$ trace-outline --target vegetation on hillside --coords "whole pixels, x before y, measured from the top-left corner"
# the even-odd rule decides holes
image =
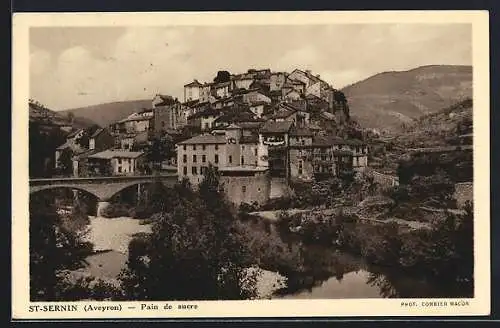
[[[386,72],[374,75],[362,81],[353,84],[342,89],[349,101],[351,113],[364,128],[376,128],[381,131],[394,132],[400,132],[404,130],[403,123],[409,123],[414,119],[426,114],[435,112],[464,99],[472,97],[472,66],[433,65],[421,67],[407,71],[395,72]]]
[[[71,113],[78,117],[82,117],[92,121],[103,127],[120,120],[137,111],[138,108],[150,108],[151,104],[151,100],[147,99],[142,100],[122,101],[95,105],[65,110],[59,112],[64,115]]]

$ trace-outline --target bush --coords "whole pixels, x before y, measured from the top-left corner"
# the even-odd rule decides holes
[[[100,214],[102,217],[109,218],[121,217],[125,217],[130,215],[130,209],[128,205],[124,204],[110,204],[102,210]]]

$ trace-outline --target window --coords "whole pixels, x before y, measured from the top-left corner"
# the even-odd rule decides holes
[[[244,144],[243,146],[242,144],[242,150],[246,149],[245,148]]]
[[[207,167],[203,166],[201,167],[200,168],[200,173],[203,175],[206,173]]]
[[[122,167],[118,167],[118,173],[121,173],[122,171]]]
[[[244,156],[241,156],[241,165],[244,165]]]
[[[193,150],[196,150],[196,145],[193,145]]]
[[[232,163],[232,157],[230,154],[229,159],[228,161],[230,162],[228,163]]]
[[[185,165],[183,168],[183,175],[187,175],[187,168]]]
[[[186,148],[186,145],[183,145],[183,149],[185,152]]]
[[[118,164],[122,165],[120,164],[122,164],[122,159],[120,158],[118,158]]]
[[[198,167],[194,166],[192,168],[192,175],[197,175],[197,168]]]
[[[185,153],[183,156],[183,163],[186,163],[187,161],[187,156]]]
[[[218,150],[218,145],[216,143],[215,148],[215,150]]]
[[[302,161],[299,161],[298,166],[298,174],[301,175],[303,174],[303,165]]]
[[[254,151],[255,156],[257,156],[257,148],[255,148]]]
[[[197,161],[197,155],[193,155],[193,163],[196,163]]]
[[[204,123],[204,128],[205,130],[209,129],[209,123]]]
[[[202,163],[205,163],[206,161],[206,155],[202,155]]]
[[[214,162],[217,164],[219,162],[219,158],[218,154],[215,154]]]
[[[301,144],[304,145],[305,145],[305,139],[301,139]]]
[[[202,145],[202,150],[206,150],[206,145]]]
[[[242,186],[242,192],[245,193],[246,191],[246,186]]]

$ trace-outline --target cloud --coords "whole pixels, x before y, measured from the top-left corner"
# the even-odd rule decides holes
[[[35,76],[44,74],[49,68],[52,60],[51,55],[48,51],[36,48],[30,53],[30,70],[31,74],[35,75]]]
[[[31,43],[30,64],[30,96],[57,110],[113,101],[152,98],[155,93],[163,93],[182,98],[184,84],[196,78],[202,81],[211,81],[219,70],[227,70],[233,73],[243,72],[250,68],[267,68],[290,71],[296,68],[308,69],[339,88],[383,71],[409,69],[428,64],[471,64],[471,25],[385,24],[370,25],[352,24],[348,25],[315,26],[191,27],[165,28],[135,27],[109,31],[105,28],[93,28],[88,34],[84,28],[55,33],[56,29],[33,34]],[[58,41],[44,42],[52,36]]]
[[[354,81],[359,81],[364,79],[370,76],[370,73],[365,72],[355,69],[350,70],[336,71],[325,71],[320,74],[321,78],[325,81],[329,83],[335,88],[340,89],[350,84]]]
[[[189,47],[184,39],[190,30],[181,32],[173,30],[147,29],[131,29],[118,39],[108,56],[97,56],[88,49],[81,45],[64,50],[58,57],[55,69],[44,76],[44,82],[38,80],[36,76],[40,69],[32,67],[34,94],[44,94],[48,103],[59,103],[58,109],[88,105],[89,98],[95,103],[152,97],[156,92],[173,93],[178,93],[182,87],[185,76],[196,75],[191,66],[182,64],[182,58],[189,54]],[[32,55],[40,63],[45,57],[37,52]],[[49,85],[58,92],[50,92],[47,87]]]
[[[311,69],[314,64],[323,59],[321,54],[319,50],[315,47],[311,45],[304,45],[304,46],[297,48],[291,50],[285,53],[282,58],[278,61],[277,65],[280,69],[289,70],[295,68],[299,64],[305,69]]]

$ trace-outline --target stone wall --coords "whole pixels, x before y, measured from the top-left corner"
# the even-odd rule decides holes
[[[224,191],[229,201],[236,205],[240,205],[242,203],[246,203],[250,204],[255,202],[261,205],[265,204],[269,199],[271,186],[270,176],[266,173],[256,173],[255,175],[247,176],[221,176],[221,183],[224,187]]]
[[[285,178],[273,178],[271,179],[270,188],[270,193],[269,198],[275,198],[286,197],[290,196],[291,192],[290,188]]]
[[[374,181],[374,182],[385,188],[399,185],[399,178],[396,176],[389,175],[380,173],[376,171],[372,170],[367,170],[372,177],[373,175]]]

